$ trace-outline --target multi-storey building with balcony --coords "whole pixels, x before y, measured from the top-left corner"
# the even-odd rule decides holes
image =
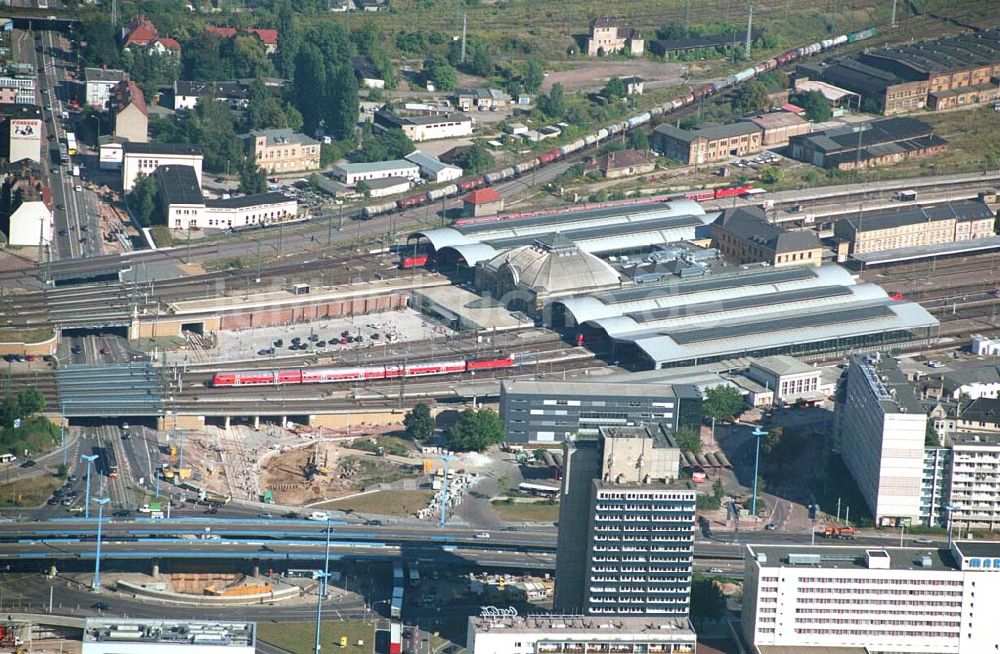
[[[948,501],[953,506],[952,519],[957,527],[994,530],[1000,526],[1000,432],[967,432],[954,432],[947,437],[950,444],[950,469],[948,477]]]
[[[679,453],[668,426],[661,423],[647,426],[601,428],[597,439],[576,439],[565,442],[565,474],[563,484],[557,559],[555,609],[561,612],[616,616],[649,616],[659,618],[686,618],[689,610],[695,518],[696,492],[685,482],[679,482]]]
[[[1000,599],[1000,544],[993,542],[953,542],[946,548],[889,548],[785,546],[747,546],[741,627],[746,640],[757,652],[773,647],[802,654],[835,651],[864,651],[874,654],[980,654],[1000,650],[1000,631],[996,627],[996,608]]]

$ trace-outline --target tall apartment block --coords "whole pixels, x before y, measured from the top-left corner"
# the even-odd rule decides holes
[[[920,520],[922,483],[924,472],[924,447],[928,416],[908,381],[900,371],[894,358],[877,355],[873,357],[852,356],[849,365],[843,403],[837,407],[839,422],[839,451],[877,523],[886,527],[914,523]]]
[[[577,382],[508,380],[501,384],[500,414],[505,423],[507,444],[517,446],[557,444],[575,435],[596,437],[601,426],[634,426],[642,423],[667,422],[673,431],[684,425],[698,430],[702,416],[702,394],[692,385]]]
[[[838,651],[864,651],[873,654],[982,654],[1000,651],[1000,630],[997,626],[997,608],[1000,604],[1000,543],[955,541],[949,548],[885,548],[871,547],[751,545],[746,548],[742,618],[742,633],[754,651],[783,651],[804,654]]]
[[[689,608],[695,519],[696,492],[678,480],[680,456],[668,424],[659,424],[600,428],[597,438],[574,438],[564,443],[565,461],[561,501],[556,576],[555,611],[575,614],[687,618]]]

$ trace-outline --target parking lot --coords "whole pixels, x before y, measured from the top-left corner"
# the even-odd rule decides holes
[[[266,358],[273,356],[312,353],[333,354],[381,347],[389,343],[425,340],[455,334],[452,330],[411,309],[326,320],[307,323],[251,330],[219,332],[216,356],[223,360]]]

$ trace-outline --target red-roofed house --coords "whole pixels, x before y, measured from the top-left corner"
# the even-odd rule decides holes
[[[124,48],[129,49],[133,47],[145,49],[162,54],[168,53],[179,54],[181,49],[179,42],[172,38],[160,36],[154,23],[142,14],[130,21],[123,31]]]
[[[114,136],[136,143],[148,143],[148,110],[143,93],[133,81],[126,80],[121,82],[116,86],[110,109],[114,118]]]
[[[462,198],[464,211],[466,215],[474,217],[495,215],[503,210],[503,199],[493,188],[478,189]]]
[[[216,35],[223,39],[231,39],[236,37],[238,33],[256,35],[263,45],[267,54],[272,55],[276,53],[278,49],[278,32],[276,29],[262,28],[252,28],[241,30],[231,27],[207,26],[206,31]]]

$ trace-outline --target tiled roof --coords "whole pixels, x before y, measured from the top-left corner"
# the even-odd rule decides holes
[[[469,203],[477,205],[500,201],[503,199],[501,197],[496,191],[491,188],[477,190],[463,197],[463,202]]]

